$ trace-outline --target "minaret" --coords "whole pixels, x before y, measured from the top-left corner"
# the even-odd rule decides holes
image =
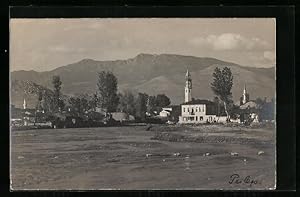
[[[27,104],[25,99],[24,97],[23,104],[23,109],[26,110],[27,106]]]
[[[192,100],[191,89],[192,91],[192,81],[191,76],[188,70],[187,70],[185,78],[186,82],[185,87],[185,102],[188,102]]]
[[[246,85],[245,83],[244,87],[242,99],[242,104],[244,104],[248,102],[249,100],[249,96],[246,89]]]

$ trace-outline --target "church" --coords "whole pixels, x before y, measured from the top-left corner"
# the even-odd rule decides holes
[[[192,97],[192,80],[190,72],[187,70],[185,77],[184,102],[181,106],[181,116],[179,116],[179,123],[185,124],[188,123],[205,123],[222,122],[226,122],[228,116],[222,116],[222,109],[217,110],[219,109],[214,102],[208,100],[194,99]],[[249,117],[255,122],[258,122],[258,106],[255,101],[251,101],[249,94],[246,89],[246,85],[245,83],[242,95],[238,104],[240,111],[238,115],[238,122],[242,122]]]
[[[179,123],[199,123],[216,122],[217,120],[217,112],[215,104],[211,101],[208,100],[192,99],[192,80],[190,72],[187,70],[185,78],[185,89],[184,87],[185,95],[185,101],[181,106],[181,116],[179,116]]]

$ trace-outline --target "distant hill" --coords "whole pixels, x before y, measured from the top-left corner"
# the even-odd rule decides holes
[[[90,59],[84,59],[78,62],[57,68],[51,71],[44,72],[28,71],[15,71],[11,73],[11,80],[30,81],[48,88],[52,88],[51,79],[53,75],[60,75],[63,84],[62,89],[63,94],[74,95],[82,93],[91,93],[96,90],[97,72],[104,70],[110,70],[117,76],[120,91],[127,89],[136,92],[144,92],[150,94],[155,94],[164,93],[171,98],[173,104],[181,103],[184,99],[184,95],[185,73],[187,68],[191,71],[193,82],[192,96],[196,98],[202,98],[213,99],[213,93],[210,88],[210,84],[212,81],[212,74],[216,66],[221,67],[227,66],[232,70],[234,77],[233,97],[236,102],[241,95],[244,84],[245,82],[251,98],[262,97],[274,97],[275,93],[275,68],[262,68],[244,67],[234,63],[222,61],[214,58],[188,56],[168,54],[155,55],[147,54],[140,54],[135,57],[127,60],[105,61],[97,61]],[[13,104],[16,100],[12,98]]]

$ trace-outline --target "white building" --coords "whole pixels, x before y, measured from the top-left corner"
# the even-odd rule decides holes
[[[172,111],[172,107],[165,107],[163,108],[162,109],[162,110],[159,114],[160,117],[169,117],[170,116]]]
[[[213,122],[217,121],[216,111],[216,107],[213,102],[206,100],[192,100],[192,80],[191,75],[188,70],[187,70],[185,78],[186,82],[185,83],[185,101],[186,102],[181,105],[181,116],[179,116],[179,123],[198,123]]]
[[[216,122],[217,120],[216,111],[214,103],[210,101],[206,100],[192,100],[181,105],[181,115],[179,118],[179,123],[197,123]]]

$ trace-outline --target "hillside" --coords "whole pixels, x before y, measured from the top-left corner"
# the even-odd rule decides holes
[[[10,90],[11,96],[11,101],[16,107],[20,108],[24,107],[22,106],[24,98],[26,99],[27,106],[30,108],[35,108],[38,102],[38,96],[39,92],[46,92],[47,95],[52,95],[53,93],[52,91],[47,88],[46,88],[31,81],[24,81],[16,80],[12,80],[11,85],[11,92]]]
[[[28,71],[15,71],[11,73],[12,80],[31,81],[51,89],[51,79],[53,75],[60,75],[63,84],[62,89],[63,94],[71,95],[83,93],[91,93],[96,90],[97,72],[104,70],[110,70],[117,76],[119,84],[119,91],[127,89],[134,91],[144,92],[151,94],[165,93],[170,97],[173,104],[177,104],[183,102],[184,92],[184,78],[187,67],[192,74],[193,84],[193,97],[198,98],[206,98],[211,99],[213,96],[210,86],[213,71],[216,66],[222,67],[227,66],[232,69],[234,76],[233,98],[236,102],[242,93],[242,89],[245,83],[250,94],[250,98],[254,99],[257,97],[274,97],[275,93],[275,68],[259,68],[243,67],[234,63],[226,62],[212,58],[187,56],[168,54],[155,55],[147,54],[140,54],[135,57],[127,60],[105,61],[97,61],[90,59],[84,59],[78,62],[57,68],[51,71],[44,72]],[[12,98],[13,103],[17,101]]]
[[[24,98],[26,99],[26,103],[28,108],[35,108],[38,102],[38,99],[39,93],[42,93],[44,101],[49,101],[49,99],[53,97],[53,92],[52,90],[37,84],[31,81],[12,80],[11,83],[11,92],[10,90],[11,96],[11,102],[18,108],[23,108],[23,104]],[[61,97],[64,101],[68,101],[68,96],[64,95],[61,95]]]

